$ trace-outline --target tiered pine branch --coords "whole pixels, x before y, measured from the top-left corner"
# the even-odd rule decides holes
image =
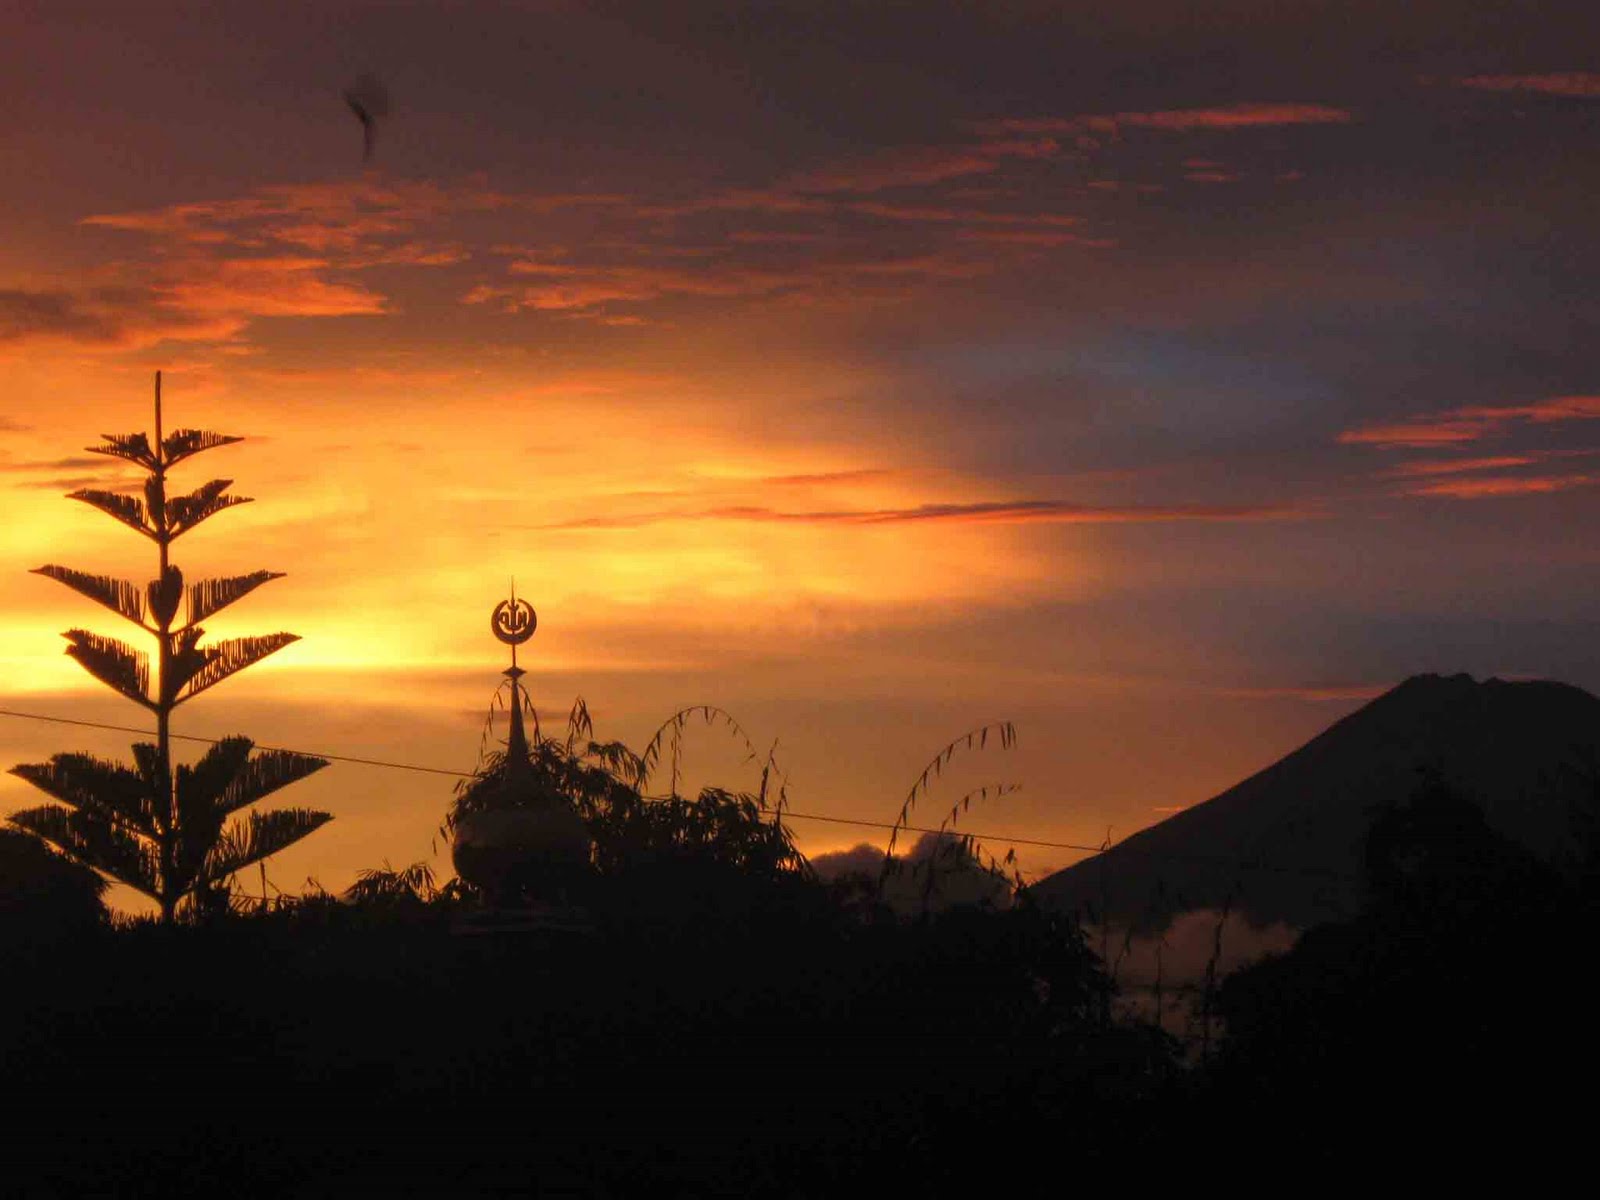
[[[142,628],[158,642],[153,672],[150,656],[120,641],[81,628],[67,631],[67,653],[97,680],[156,714],[157,741],[134,746],[134,768],[78,754],[59,754],[47,763],[18,766],[12,770],[59,802],[13,814],[10,820],[75,859],[154,898],[169,922],[187,898],[190,909],[225,886],[230,875],[292,844],[331,819],[329,814],[301,809],[242,813],[247,806],[327,765],[324,759],[275,750],[252,756],[249,738],[225,738],[192,766],[172,766],[170,722],[174,708],[298,639],[294,634],[277,633],[204,644],[201,623],[282,574],[268,571],[191,583],[169,559],[172,542],[214,515],[249,500],[226,492],[232,481],[217,478],[184,495],[167,495],[167,471],[193,456],[243,439],[193,428],[161,434],[160,374],[156,377],[156,434],[107,434],[90,452],[131,462],[147,472],[141,495],[87,488],[70,494],[157,543],[159,574],[142,589],[132,582],[52,564],[35,569]]]

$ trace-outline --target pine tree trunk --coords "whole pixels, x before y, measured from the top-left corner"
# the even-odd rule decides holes
[[[165,611],[158,613],[158,653],[155,685],[158,769],[166,826],[159,845],[162,922],[169,925],[174,921],[177,898],[171,891],[176,874],[176,841],[180,825],[171,760],[170,722],[174,703],[169,688],[173,665],[172,613]],[[170,540],[166,511],[165,466],[161,403],[161,375],[157,371],[155,410],[155,478],[157,485],[158,504],[150,516],[156,529],[159,552],[157,586],[164,590],[168,573]]]

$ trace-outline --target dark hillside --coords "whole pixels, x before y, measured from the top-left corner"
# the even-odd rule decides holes
[[[1590,773],[1600,761],[1600,699],[1578,688],[1555,682],[1476,681],[1466,675],[1413,677],[1341,720],[1294,752],[1229,790],[1133,836],[1112,850],[1046,878],[1034,888],[1038,901],[1058,909],[1099,909],[1103,899],[1112,918],[1162,926],[1175,912],[1220,907],[1229,899],[1252,920],[1304,926],[1353,914],[1361,899],[1360,841],[1377,805],[1403,802],[1430,771],[1481,807],[1491,827],[1544,858],[1561,854],[1567,841],[1569,808],[1588,794]]]

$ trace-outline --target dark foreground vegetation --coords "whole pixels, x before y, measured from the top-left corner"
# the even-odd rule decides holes
[[[1503,1164],[1537,1184],[1566,1169],[1590,1170],[1593,1107],[1587,1096],[1600,1065],[1589,996],[1600,896],[1600,791],[1572,809],[1566,846],[1555,858],[1542,858],[1490,828],[1480,807],[1456,789],[1430,776],[1405,804],[1378,808],[1362,844],[1366,900],[1355,918],[1308,929],[1291,952],[1242,970],[1221,984],[1217,1004],[1228,1031],[1224,1052],[1207,1085],[1238,1103],[1241,1125],[1274,1132],[1282,1149],[1309,1156],[1331,1152],[1329,1137],[1365,1156],[1385,1145],[1419,1171],[1472,1173]]]
[[[346,899],[315,895],[265,911],[212,914],[187,923],[110,925],[99,915],[96,882],[15,833],[1,841],[9,881],[0,917],[6,965],[0,1027],[9,1099],[7,1184],[38,1194],[513,1194],[820,1195],[1006,1187],[1044,1170],[1052,1188],[1110,1177],[1148,1183],[1219,1170],[1263,1182],[1309,1168],[1440,1175],[1523,1161],[1534,1174],[1582,1157],[1589,1105],[1572,1091],[1593,1077],[1592,1030],[1580,979],[1597,907],[1595,836],[1582,813],[1571,857],[1543,862],[1491,832],[1469,801],[1429,784],[1407,805],[1378,814],[1366,845],[1370,901],[1355,921],[1310,930],[1293,952],[1232,976],[1217,998],[1230,1032],[1207,1063],[1154,1029],[1110,1020],[1110,983],[1075,922],[1028,902],[899,918],[874,903],[870,886],[825,885],[796,870],[760,870],[685,847],[616,864],[586,897],[589,931],[475,930],[473,897],[405,872],[378,872]]]
[[[1104,981],[1071,925],[1037,911],[959,912],[912,924],[863,918],[813,884],[753,886],[730,873],[702,870],[694,878],[623,881],[588,933],[459,933],[452,904],[319,901],[203,925],[86,930],[11,948],[1,1027],[13,1110],[10,1176],[64,1192],[332,1194],[427,1185],[453,1195],[509,1190],[822,1195],[865,1180],[961,1170],[972,1154],[1020,1153],[1028,1139],[1071,1126],[1075,1145],[1093,1151],[1173,1082],[1170,1047],[1152,1031],[1103,1025]]]

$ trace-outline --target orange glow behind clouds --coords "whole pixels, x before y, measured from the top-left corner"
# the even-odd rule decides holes
[[[578,373],[528,387],[456,374],[444,362],[403,382],[380,372],[254,373],[247,358],[238,372],[211,364],[166,376],[168,421],[244,434],[251,439],[180,467],[184,484],[221,474],[256,502],[222,514],[177,545],[175,559],[191,577],[270,568],[290,573],[211,623],[216,638],[288,628],[304,638],[179,715],[180,730],[232,732],[254,711],[263,742],[453,766],[469,766],[499,661],[484,616],[513,574],[542,614],[534,655],[536,696],[560,710],[580,691],[614,731],[639,741],[674,707],[704,700],[767,713],[771,693],[737,676],[758,671],[788,695],[758,734],[781,739],[811,810],[884,818],[903,779],[956,728],[1006,712],[1018,678],[1003,671],[950,674],[928,659],[866,649],[880,639],[961,626],[976,611],[1025,614],[1031,604],[1093,598],[1112,583],[1096,565],[1091,540],[1060,539],[1023,493],[997,504],[990,484],[944,467],[904,462],[889,442],[846,447],[755,438],[684,415],[736,409],[747,381],[664,374]],[[96,719],[139,724],[139,713],[106,706],[98,688],[62,652],[60,630],[79,623],[127,637],[114,620],[28,570],[50,560],[147,579],[148,545],[86,506],[60,498],[65,487],[121,482],[114,462],[77,461],[96,433],[145,427],[149,385],[137,368],[63,363],[48,371],[36,357],[28,370],[34,394],[81,395],[86,401],[8,439],[14,461],[36,464],[5,475],[7,512],[27,513],[0,532],[0,662],[10,706],[63,712],[57,697],[95,706]],[[344,818],[275,868],[285,885],[303,870],[333,887],[373,861],[425,858],[449,783],[340,766],[298,802],[323,804]],[[1058,515],[1072,524],[1234,520],[1277,513],[1115,505]],[[113,755],[131,738],[44,727],[22,729],[12,762],[87,743]],[[1049,833],[1053,798],[1044,793],[993,817],[998,828]],[[872,734],[871,706],[909,701],[939,710],[913,725]],[[817,851],[879,836],[801,824],[802,843]],[[360,729],[318,716],[326,707],[369,706],[376,694],[388,697]],[[350,800],[348,787],[379,788],[398,808]],[[0,803],[32,802],[18,780],[0,780]],[[1012,766],[975,764],[975,780]],[[990,697],[954,703],[975,684]],[[913,519],[860,519],[849,514],[897,514]],[[761,519],[781,510],[813,519]]]
[[[397,110],[366,167],[329,58],[297,10],[221,22],[108,9],[95,38],[45,13],[0,45],[0,93],[21,114],[0,155],[11,176],[0,289],[0,707],[138,723],[62,654],[61,629],[117,622],[29,569],[50,562],[148,580],[148,545],[63,492],[128,480],[80,448],[148,424],[152,372],[165,370],[168,421],[246,436],[183,467],[184,484],[220,475],[256,499],[180,541],[175,559],[191,578],[268,568],[289,573],[218,618],[212,636],[292,630],[304,639],[180,712],[181,730],[378,758],[470,768],[501,662],[486,616],[513,577],[541,614],[527,666],[546,721],[584,695],[604,735],[639,744],[678,706],[720,703],[780,752],[800,811],[890,819],[928,757],[954,735],[997,718],[1017,722],[1018,749],[967,760],[918,816],[935,822],[966,785],[1021,784],[972,828],[1093,845],[1220,791],[1412,670],[1565,671],[1543,630],[1589,619],[1594,398],[1585,362],[1553,362],[1571,330],[1547,305],[1498,343],[1489,329],[1531,245],[1570,218],[1521,187],[1576,170],[1572,153],[1510,171],[1471,201],[1397,172],[1494,130],[1531,91],[1553,121],[1588,95],[1588,77],[1489,57],[1448,93],[1481,126],[1400,148],[1413,73],[1363,97],[1364,71],[1269,73],[1220,95],[1209,51],[1152,80],[1145,23],[1124,66],[1067,79],[1030,24],[999,22],[971,42],[950,35],[947,12],[812,43],[560,13],[570,50],[530,72],[519,49],[548,13],[489,5],[469,23],[413,5],[385,15],[416,74],[393,80]],[[342,887],[358,868],[428,857],[451,780],[340,764],[294,798],[338,818],[272,868],[291,891],[307,874]],[[0,721],[0,766],[74,748],[124,755],[130,736]],[[711,734],[692,745],[701,781],[749,787],[748,763]],[[807,849],[837,848],[882,832],[797,823]],[[1448,238],[1463,211],[1498,214],[1474,227],[1469,250]],[[1022,861],[1034,873],[1078,856],[1035,848]],[[0,810],[37,799],[0,774]],[[1443,327],[1470,353],[1428,356]],[[1505,154],[1540,146],[1526,122]],[[131,77],[142,56],[181,67]],[[1517,311],[1548,299],[1542,277]]]

